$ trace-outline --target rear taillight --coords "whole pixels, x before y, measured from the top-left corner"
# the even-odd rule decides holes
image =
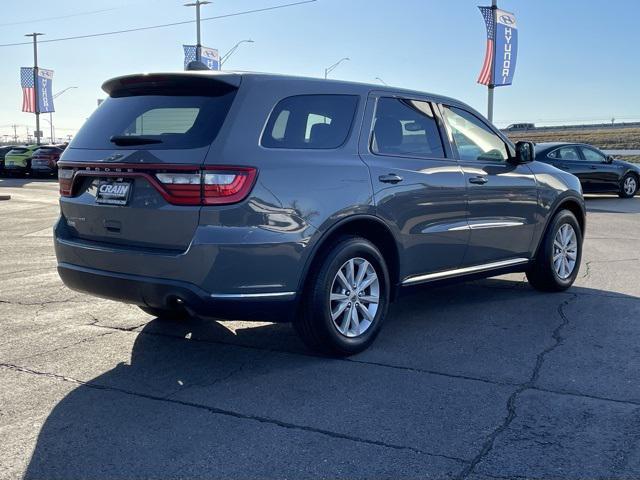
[[[256,169],[244,167],[215,167],[196,173],[159,173],[155,175],[168,195],[167,199],[170,203],[184,205],[214,205],[235,203],[245,199],[252,187],[256,176]]]
[[[73,179],[74,171],[73,169],[66,169],[60,168],[58,171],[59,187],[61,196],[71,196]]]
[[[200,172],[196,173],[157,173],[156,177],[160,182],[168,195],[167,199],[170,203],[182,205],[198,205],[201,201],[201,188],[202,177]]]
[[[203,204],[208,205],[235,203],[245,199],[253,186],[257,173],[255,168],[213,168],[203,171]]]

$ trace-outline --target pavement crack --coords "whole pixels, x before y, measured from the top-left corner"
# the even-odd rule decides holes
[[[368,445],[372,445],[395,450],[408,451],[422,455],[447,459],[462,464],[469,462],[461,458],[426,451],[414,447],[365,438],[324,429],[282,421],[274,418],[257,415],[246,414],[236,411],[223,409],[186,401],[132,391],[121,388],[84,381],[67,376],[53,373],[40,371],[9,363],[0,363],[0,368],[4,368],[9,370],[71,383],[88,388],[114,392],[155,401],[166,402],[186,407],[200,409],[214,414],[267,424],[287,429],[308,432],[326,436],[331,438],[351,441]]]
[[[573,301],[577,299],[577,295],[573,294],[571,297],[561,302],[558,306],[557,311],[561,319],[561,321],[553,331],[551,336],[553,341],[552,344],[537,354],[535,365],[529,380],[523,383],[511,394],[507,400],[507,414],[500,425],[491,432],[483,444],[479,452],[471,461],[455,478],[461,480],[466,478],[473,473],[476,467],[491,451],[497,438],[506,430],[517,416],[516,407],[516,403],[518,396],[526,390],[534,388],[545,360],[546,356],[560,346],[564,341],[564,337],[561,336],[561,332],[569,324],[569,318],[563,309]]]

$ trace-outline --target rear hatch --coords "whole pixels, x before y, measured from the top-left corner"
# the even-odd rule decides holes
[[[16,147],[7,153],[5,158],[5,162],[6,166],[12,167],[18,167],[25,168],[27,165],[27,160],[29,157],[30,149],[27,147]]]
[[[211,144],[216,138],[231,108],[239,83],[238,77],[218,78],[211,76],[187,74],[137,75],[112,79],[102,86],[109,96],[93,114],[74,138],[58,163],[61,197],[61,211],[68,235],[79,240],[135,247],[185,251],[198,225],[201,199],[202,167]]]
[[[57,147],[42,147],[35,151],[32,157],[32,161],[31,165],[33,169],[44,168],[55,168],[57,161],[59,158],[62,151]]]

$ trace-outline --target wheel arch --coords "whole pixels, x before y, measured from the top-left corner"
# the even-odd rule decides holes
[[[342,236],[355,235],[371,241],[381,252],[385,260],[389,272],[391,288],[391,299],[394,299],[399,288],[400,266],[400,256],[398,244],[390,228],[378,217],[371,215],[354,215],[341,219],[325,231],[315,244],[305,263],[298,287],[298,292],[303,292],[306,288],[310,271],[322,257],[323,253],[331,246],[334,240]]]
[[[534,257],[537,256],[540,247],[544,239],[552,219],[556,216],[559,211],[564,210],[569,210],[575,216],[581,231],[581,234],[584,240],[586,225],[586,211],[583,198],[570,194],[562,197],[557,200],[554,206],[550,208],[550,212],[547,218],[534,253]]]

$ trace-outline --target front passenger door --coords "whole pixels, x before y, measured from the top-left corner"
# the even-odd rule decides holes
[[[535,176],[526,164],[517,165],[508,161],[510,155],[508,147],[496,130],[474,113],[458,107],[443,105],[442,110],[447,125],[451,143],[455,146],[464,175],[467,192],[470,236],[469,246],[463,260],[463,266],[477,266],[496,262],[529,259],[534,231],[537,224],[538,194]]]
[[[615,164],[607,162],[606,156],[600,152],[594,149],[583,146],[580,149],[583,155],[586,166],[589,172],[588,174],[589,180],[592,185],[594,191],[618,191],[622,173]]]

